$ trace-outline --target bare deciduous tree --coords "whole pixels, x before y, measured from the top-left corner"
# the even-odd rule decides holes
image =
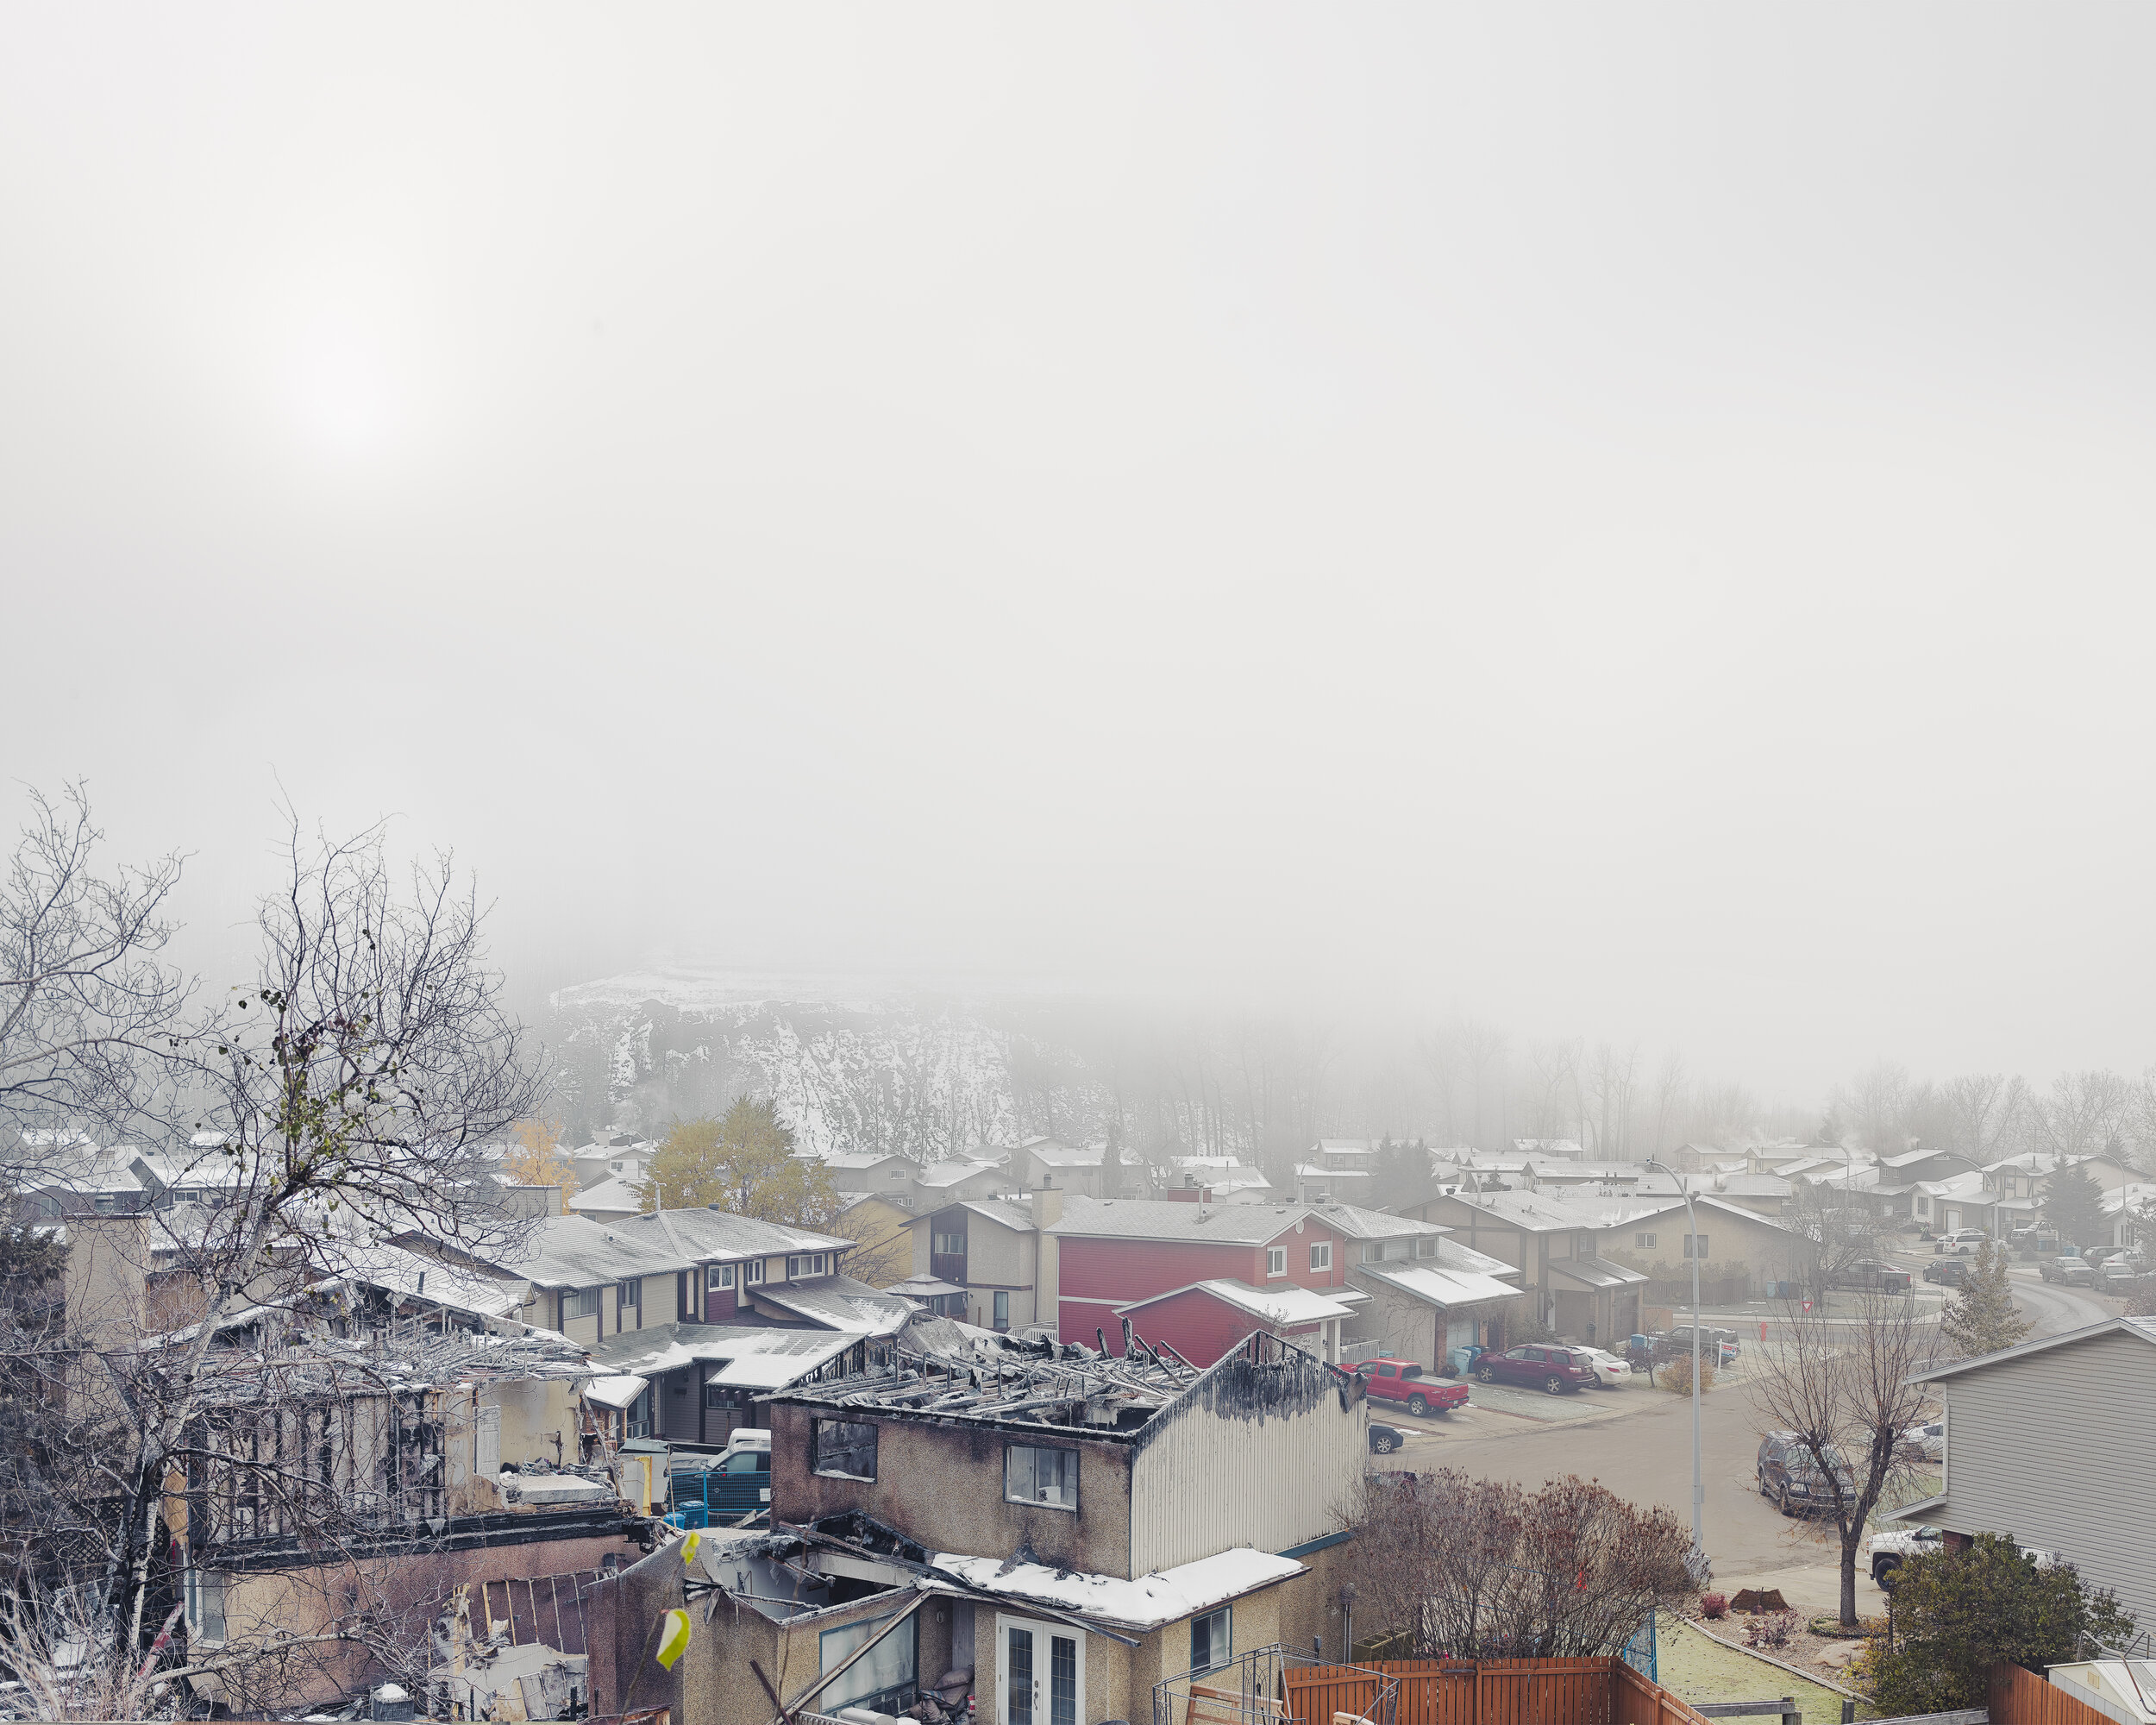
[[[1549,1482],[1538,1492],[1447,1470],[1427,1474],[1379,1473],[1369,1476],[1354,1515],[1362,1596],[1374,1607],[1375,1628],[1410,1634],[1417,1657],[1535,1658],[1611,1655],[1620,1650],[1651,1610],[1670,1604],[1688,1591],[1689,1534],[1667,1509],[1641,1510],[1597,1484],[1572,1477]]]
[[[1764,1429],[1793,1433],[1814,1465],[1808,1496],[1829,1506],[1839,1536],[1840,1622],[1856,1625],[1856,1560],[1870,1516],[1904,1465],[1901,1437],[1924,1411],[1925,1393],[1905,1380],[1930,1362],[1937,1342],[1935,1326],[1920,1321],[1912,1297],[1868,1293],[1848,1315],[1828,1316],[1822,1302],[1808,1313],[1799,1305],[1787,1306],[1768,1348],[1764,1371],[1751,1387],[1753,1406]]]
[[[172,932],[165,905],[181,878],[182,859],[175,855],[101,875],[94,855],[104,835],[93,825],[85,787],[75,783],[55,802],[32,789],[30,816],[0,888],[0,1124],[13,1128],[1,1153],[18,1184],[43,1151],[67,1148],[85,1130],[122,1136],[161,1127],[172,1111],[192,984],[160,957]]]

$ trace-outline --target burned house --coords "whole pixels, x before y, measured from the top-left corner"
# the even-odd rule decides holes
[[[1344,1521],[1362,1475],[1368,1418],[1359,1380],[1264,1333],[1205,1370],[1138,1341],[1120,1358],[1072,1344],[999,1345],[954,1324],[928,1320],[909,1327],[887,1371],[772,1396],[760,1408],[773,1434],[770,1530],[669,1545],[603,1590],[592,1646],[592,1707],[602,1713],[661,1703],[711,1725],[761,1725],[783,1706],[824,1717],[857,1708],[888,1714],[924,1701],[998,1725],[1072,1725],[1149,1716],[1155,1684],[1225,1661],[1236,1648],[1337,1637]],[[669,1672],[651,1665],[643,1649],[651,1624],[669,1608],[691,1610],[690,1648]]]
[[[459,1648],[445,1626],[460,1613],[473,1662],[498,1652],[487,1590],[524,1589],[526,1643],[537,1638],[531,1578],[547,1578],[555,1653],[581,1659],[581,1600],[603,1571],[640,1557],[652,1541],[651,1522],[624,1496],[607,1454],[582,1442],[578,1386],[592,1374],[583,1350],[555,1333],[445,1304],[424,1307],[349,1275],[285,1302],[232,1314],[204,1358],[185,1448],[186,1475],[171,1480],[164,1516],[180,1580],[190,1681],[197,1691],[237,1709],[332,1704],[383,1680],[438,1687]],[[500,1628],[515,1644],[519,1615],[510,1609]]]

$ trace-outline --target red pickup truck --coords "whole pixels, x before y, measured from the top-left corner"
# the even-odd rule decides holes
[[[1364,1377],[1370,1398],[1405,1402],[1408,1412],[1420,1417],[1433,1413],[1446,1414],[1470,1402],[1469,1385],[1426,1380],[1421,1364],[1389,1357],[1360,1362],[1353,1368]]]

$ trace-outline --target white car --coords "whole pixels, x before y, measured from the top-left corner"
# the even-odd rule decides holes
[[[1941,1236],[1935,1245],[1935,1255],[1971,1255],[1990,1237],[1984,1231],[1977,1228],[1962,1228]]]
[[[1861,1556],[1875,1583],[1883,1589],[1892,1586],[1888,1578],[1910,1556],[1936,1554],[1945,1548],[1941,1529],[1931,1527],[1897,1527],[1891,1524],[1877,1528],[1865,1540]],[[2054,1567],[2067,1561],[2063,1552],[2023,1546],[2019,1550],[2042,1567]]]
[[[1902,1432],[1899,1446],[1904,1454],[1929,1461],[1944,1460],[1945,1433],[1943,1421],[1934,1421],[1911,1425]]]
[[[1595,1370],[1596,1388],[1618,1389],[1626,1386],[1632,1375],[1631,1367],[1626,1360],[1600,1349],[1590,1347],[1574,1347],[1573,1352],[1585,1359]]]

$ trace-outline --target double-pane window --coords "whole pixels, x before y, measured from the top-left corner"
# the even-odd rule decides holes
[[[1015,1445],[1006,1448],[1006,1500],[1010,1502],[1037,1504],[1074,1510],[1077,1509],[1079,1455],[1077,1451]]]
[[[1231,1609],[1224,1607],[1191,1620],[1190,1670],[1200,1672],[1226,1664],[1232,1656]]]

